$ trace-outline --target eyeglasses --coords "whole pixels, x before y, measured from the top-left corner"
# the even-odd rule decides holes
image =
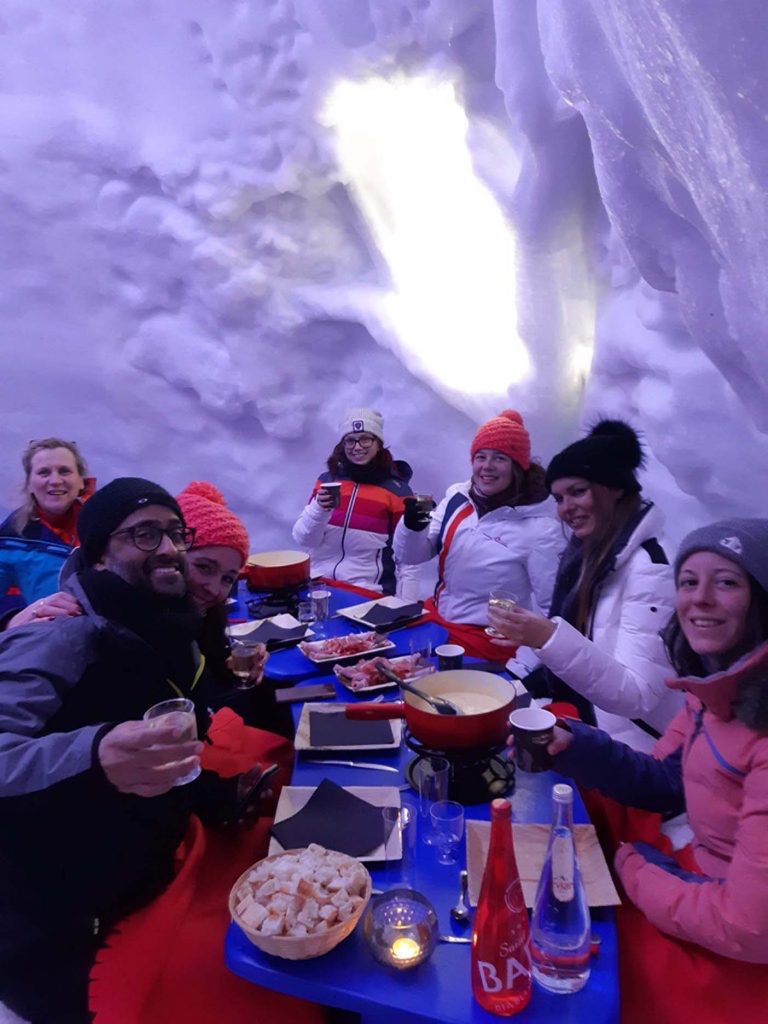
[[[160,547],[163,537],[168,536],[175,548],[187,551],[192,547],[196,533],[195,528],[186,528],[179,525],[175,525],[165,528],[149,524],[116,530],[109,536],[127,535],[132,543],[137,549],[147,552],[153,552]]]
[[[376,437],[369,435],[364,435],[359,437],[344,437],[343,444],[346,451],[351,451],[358,447],[365,451],[369,450],[376,441]]]

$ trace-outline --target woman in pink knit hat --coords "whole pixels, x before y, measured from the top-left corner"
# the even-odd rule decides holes
[[[512,593],[520,606],[548,611],[557,570],[558,558],[564,542],[546,486],[543,468],[531,459],[530,437],[518,412],[507,409],[478,428],[471,445],[471,479],[451,486],[439,506],[431,512],[422,511],[416,502],[405,500],[405,513],[395,532],[394,549],[396,561],[411,564],[426,562],[439,555],[438,581],[433,602],[438,615],[448,628],[451,640],[463,646],[468,654],[499,661],[499,650],[487,635],[489,594],[500,589]]]

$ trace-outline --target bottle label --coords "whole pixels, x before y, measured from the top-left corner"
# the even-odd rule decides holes
[[[574,881],[574,857],[572,833],[568,832],[567,835],[557,835],[553,838],[552,851],[552,881],[553,893],[556,899],[561,902],[568,902],[573,900],[575,894]]]
[[[515,914],[524,913],[526,910],[523,891],[519,878],[515,878],[507,887],[504,892],[504,901],[508,909]]]
[[[481,984],[486,993],[497,993],[502,991],[515,989],[519,978],[527,982],[531,975],[531,970],[522,964],[514,957],[510,957],[503,961],[503,978],[499,977],[495,964],[486,961],[478,960],[477,965],[478,973]]]

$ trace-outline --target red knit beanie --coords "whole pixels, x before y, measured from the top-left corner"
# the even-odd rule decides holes
[[[479,449],[492,449],[505,454],[521,466],[526,471],[531,465],[531,454],[530,437],[523,424],[523,419],[517,411],[508,409],[488,421],[479,428],[473,440],[471,448],[472,459]]]
[[[240,519],[226,507],[224,497],[216,487],[208,482],[199,481],[190,483],[176,498],[182,510],[186,526],[196,529],[194,548],[210,546],[220,546],[232,548],[242,556],[243,564],[247,561],[249,554],[249,540],[246,528]]]

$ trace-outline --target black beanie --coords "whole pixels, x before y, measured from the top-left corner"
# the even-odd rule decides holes
[[[590,432],[588,436],[568,446],[551,460],[546,473],[546,483],[550,491],[553,481],[565,477],[582,477],[590,482],[622,490],[628,495],[638,494],[641,488],[634,472],[644,464],[644,457],[637,433],[625,422],[618,420],[600,420]]]
[[[178,503],[168,491],[153,482],[140,478],[125,477],[116,479],[95,492],[84,504],[77,521],[77,529],[83,561],[88,565],[93,565],[100,559],[107,545],[110,534],[115,531],[127,516],[143,506],[158,505],[167,507],[176,513],[183,523],[184,518]]]

